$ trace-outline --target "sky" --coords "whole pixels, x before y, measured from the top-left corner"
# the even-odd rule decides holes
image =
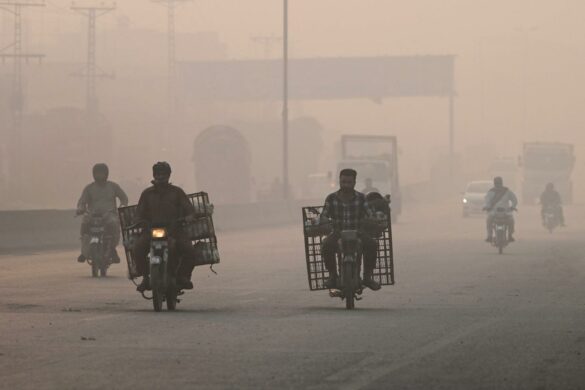
[[[455,115],[456,149],[464,162],[482,145],[493,147],[499,155],[514,156],[520,154],[522,143],[536,140],[571,142],[580,150],[585,147],[583,102],[585,81],[585,26],[581,21],[585,6],[582,1],[503,0],[414,0],[408,1],[358,0],[289,0],[290,55],[294,58],[405,55],[437,55],[450,54],[456,56],[456,88]],[[389,99],[379,104],[362,100],[338,101],[292,102],[291,117],[306,115],[316,117],[328,131],[327,145],[333,145],[337,136],[347,132],[378,133],[390,132],[399,137],[404,156],[403,177],[412,182],[428,179],[435,156],[447,150],[447,101],[438,98]],[[275,0],[195,0],[177,3],[176,28],[178,34],[210,32],[216,35],[228,59],[280,57],[281,44],[277,41],[268,52],[253,37],[282,37],[283,2]],[[148,1],[122,0],[116,2],[116,10],[98,20],[98,54],[100,65],[105,69],[115,69],[114,57],[140,59],[152,54],[163,60],[165,53],[160,41],[148,54],[148,42],[122,48],[116,38],[122,28],[141,31],[146,38],[148,32],[165,32],[167,22],[164,4]],[[67,61],[83,61],[86,20],[69,9],[71,1],[50,0],[42,10],[26,11],[25,46],[28,50],[46,52],[47,62],[63,60],[54,53],[58,45],[68,53]],[[182,42],[177,52],[177,59],[205,58],[208,53],[187,41]],[[226,110],[224,119],[219,112],[217,122],[266,120],[264,107],[239,118]],[[4,11],[0,16],[0,47],[11,41],[12,18]],[[273,105],[269,120],[278,122],[280,113],[278,105]],[[73,45],[63,37],[75,35],[81,44]],[[576,175],[583,174],[582,164],[577,163]],[[321,169],[326,170],[333,164],[324,160]],[[102,3],[75,1],[77,5]],[[146,69],[155,65],[146,62],[141,65]]]

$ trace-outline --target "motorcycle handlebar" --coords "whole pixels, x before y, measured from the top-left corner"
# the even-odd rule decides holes
[[[511,207],[506,211],[513,212],[518,212],[518,209],[515,207]],[[493,211],[493,209],[490,210],[489,208],[485,207],[483,208],[482,209],[482,210],[488,212]]]
[[[144,220],[142,220],[126,227],[128,229],[132,229],[145,225],[149,225],[148,221]],[[185,216],[187,217],[181,217],[175,220],[168,224],[169,227],[179,223],[188,222],[189,218],[189,216]]]

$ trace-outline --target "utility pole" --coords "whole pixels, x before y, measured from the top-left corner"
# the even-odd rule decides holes
[[[265,59],[269,59],[272,54],[272,49],[275,45],[280,44],[284,38],[273,35],[258,36],[250,37],[253,42],[263,46]]]
[[[87,58],[84,72],[75,75],[86,77],[86,109],[89,114],[93,115],[97,113],[99,109],[96,91],[96,78],[114,78],[114,74],[108,74],[102,71],[97,67],[96,58],[96,19],[101,16],[106,14],[112,11],[116,8],[115,4],[108,6],[102,3],[98,6],[79,6],[72,2],[71,9],[76,12],[88,17],[88,35]]]
[[[13,15],[14,19],[14,39],[12,43],[5,47],[0,49],[0,58],[4,64],[7,59],[13,59],[13,72],[11,104],[10,109],[12,117],[11,152],[11,156],[10,171],[14,181],[14,185],[17,195],[21,182],[20,159],[22,155],[22,123],[24,108],[23,73],[23,62],[27,63],[32,59],[41,61],[44,56],[43,54],[27,53],[23,53],[22,43],[23,39],[22,18],[23,9],[26,7],[41,7],[45,6],[44,2],[32,1],[4,0],[0,0],[0,9]]]
[[[41,61],[44,55],[31,53],[23,53],[22,44],[22,11],[24,7],[42,7],[46,5],[41,2],[0,1],[0,9],[11,13],[14,17],[14,41],[10,44],[0,50],[0,57],[3,63],[8,59],[13,59],[14,71],[13,70],[12,93],[11,110],[13,117],[13,124],[16,131],[20,132],[22,124],[22,116],[24,108],[23,77],[23,61],[27,63],[31,59]],[[9,49],[12,49],[12,53],[8,53]]]
[[[176,106],[176,31],[175,14],[177,5],[192,0],[152,0],[153,2],[161,4],[167,8],[167,107],[169,119],[173,117]]]
[[[283,0],[283,104],[282,117],[283,139],[283,188],[283,194],[285,199],[289,199],[289,169],[288,165],[289,161],[288,132],[289,128],[288,95],[288,0]]]

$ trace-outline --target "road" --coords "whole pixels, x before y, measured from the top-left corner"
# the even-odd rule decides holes
[[[216,276],[205,267],[197,269],[195,291],[186,293],[177,312],[153,313],[150,302],[142,299],[125,276],[124,266],[114,266],[107,279],[91,279],[89,267],[75,263],[76,252],[50,252],[0,257],[0,389],[258,389],[585,389],[585,223],[585,206],[574,206],[566,211],[569,228],[549,234],[540,227],[537,208],[522,208],[517,216],[518,240],[501,255],[483,241],[484,225],[483,218],[461,218],[457,203],[443,207],[412,207],[394,227],[397,284],[375,293],[368,290],[354,311],[346,311],[342,302],[323,293],[308,291],[300,225],[219,234],[222,263],[216,267]]]

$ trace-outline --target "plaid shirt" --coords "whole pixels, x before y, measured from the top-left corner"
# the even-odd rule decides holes
[[[363,219],[372,214],[370,207],[363,193],[354,190],[354,196],[352,200],[348,202],[343,202],[339,196],[339,190],[327,196],[322,213],[322,216],[327,217],[333,220],[334,230],[338,232],[344,230],[361,230]]]

